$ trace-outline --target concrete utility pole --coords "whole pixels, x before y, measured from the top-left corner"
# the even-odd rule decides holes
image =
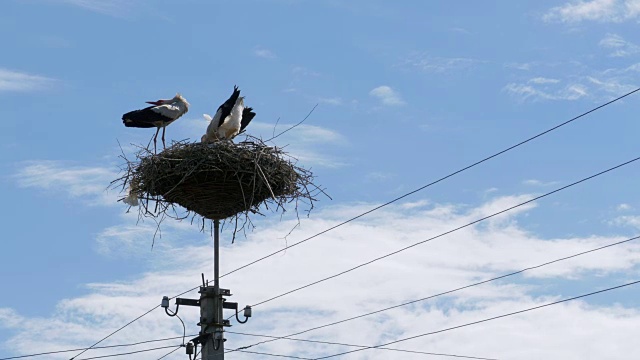
[[[201,334],[206,334],[207,339],[202,348],[202,360],[224,360],[224,341],[223,330],[225,325],[223,317],[223,309],[224,303],[223,292],[230,295],[228,290],[221,291],[219,283],[219,220],[214,220],[214,286],[204,286],[200,288],[200,301],[201,319],[200,317]]]
[[[199,343],[201,347],[202,360],[224,360],[224,327],[231,326],[229,320],[224,319],[223,314],[223,309],[230,309],[234,311],[237,322],[241,324],[246,323],[252,314],[252,310],[250,306],[246,306],[243,311],[244,320],[240,320],[238,313],[238,303],[226,301],[225,296],[231,296],[230,290],[220,288],[219,279],[219,220],[214,220],[214,279],[213,286],[209,286],[209,283],[204,281],[204,273],[202,277],[203,284],[200,288],[200,300],[190,299],[176,298],[176,307],[175,311],[169,310],[169,298],[164,296],[161,305],[169,316],[177,316],[180,305],[193,306],[199,306],[201,316],[198,325],[201,327],[200,334],[186,345],[186,353],[191,357],[194,353],[194,349]]]

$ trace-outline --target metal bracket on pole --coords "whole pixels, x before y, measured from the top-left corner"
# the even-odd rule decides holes
[[[176,303],[177,305],[196,306],[200,307],[200,300],[198,299],[192,299],[176,298]]]

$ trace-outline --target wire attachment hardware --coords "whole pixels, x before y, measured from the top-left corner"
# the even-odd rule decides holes
[[[241,321],[238,316],[239,311],[236,311],[235,316],[237,321],[242,324],[246,323],[252,315],[252,310],[251,306],[247,305],[244,309],[243,312],[243,316],[245,317],[244,321]]]
[[[165,312],[168,316],[173,317],[177,315],[178,313],[180,302],[176,300],[176,306],[175,311],[173,311],[169,310],[169,299],[167,296],[163,296],[161,303],[161,307],[165,308]]]

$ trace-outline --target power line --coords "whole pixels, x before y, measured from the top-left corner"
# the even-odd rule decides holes
[[[77,360],[87,360],[98,359],[114,357],[129,355],[140,353],[147,352],[164,349],[171,348],[175,347],[176,345],[172,345],[170,346],[166,346],[147,349],[141,350],[122,353],[107,355],[100,356],[90,357],[79,359]],[[177,345],[178,349],[184,345]]]
[[[311,358],[297,357],[299,356],[285,355],[276,354],[261,352],[250,351],[244,350],[238,350],[236,351],[253,354],[270,356],[275,357],[279,357],[295,359],[308,360],[315,360]]]
[[[89,350],[93,348],[100,343],[118,332],[130,325],[134,322],[145,316],[160,306],[161,305],[156,305],[156,306],[129,322],[123,326],[114,331],[93,344],[90,347],[86,348],[76,355],[71,358],[70,359],[70,360],[74,360],[75,359],[82,354]]]
[[[431,186],[436,184],[485,162],[511,150],[521,146],[533,140],[575,121],[589,114],[607,106],[639,91],[640,87],[636,89],[585,112],[573,118],[544,131],[485,158],[420,187],[414,190],[360,214],[329,228],[309,237],[294,243],[235,269],[220,276],[221,278],[236,272],[296,246],[306,242],[321,235],[344,225],[389,205]]]
[[[379,347],[375,350],[385,350],[399,352],[418,354],[434,356],[438,356],[459,358],[481,360],[498,360],[493,358],[478,357],[470,356],[439,353],[428,352],[389,348],[383,347]],[[351,347],[370,348],[369,346],[325,341],[311,340],[305,339],[291,338],[287,337],[286,340],[314,343],[332,345],[346,346]],[[229,331],[224,331],[227,333],[248,336],[269,338],[276,339],[283,339],[280,337],[271,336],[267,335],[253,334]],[[237,351],[241,351],[242,347],[235,350]]]
[[[164,338],[159,339],[147,340],[133,343],[121,344],[102,346],[96,346],[92,348],[92,350],[103,349],[115,348],[120,347],[128,347],[140,345],[154,342],[169,341],[169,340],[182,339],[184,336],[178,336],[174,337]],[[63,353],[83,350],[86,348],[80,348],[76,349],[71,349],[54,351],[23,355],[10,357],[0,358],[0,360],[7,360],[24,358]],[[187,335],[190,337],[198,335],[196,334],[194,335]]]
[[[279,357],[296,359],[309,360],[314,360],[310,358],[305,358],[296,356],[288,355],[277,354],[262,352],[250,351],[246,350],[234,349],[233,351],[259,355],[264,355],[266,356]],[[177,348],[173,350],[161,357],[156,360],[160,360],[171,354],[179,349],[181,347],[177,347]],[[216,357],[219,355],[213,355],[209,357]]]
[[[418,299],[413,300],[374,311],[333,322],[318,326],[302,331],[285,336],[279,337],[274,337],[274,339],[261,342],[243,347],[248,348],[283,339],[287,339],[293,336],[336,325],[357,319],[363,318],[372,315],[413,304],[442,296],[447,295],[463,290],[523,273],[527,271],[537,269],[549,265],[577,257],[636,240],[640,239],[640,235],[631,238],[623,240],[567,256],[536,265],[527,267],[520,270],[498,276],[443,292]]]
[[[103,341],[117,333],[148,314],[159,307],[161,305],[157,305],[152,308],[146,312],[124,325],[98,341],[89,347],[81,349],[74,350],[72,351],[76,351],[83,350],[69,360],[73,360],[88,350],[96,348],[96,346]],[[185,294],[194,290],[200,286],[195,286],[197,287],[192,288],[174,296],[169,298],[172,299]],[[11,359],[10,357],[6,359]]]
[[[577,181],[518,204],[468,223],[427,239],[402,248],[353,267],[335,274],[293,289],[252,305],[254,307],[274,300],[287,295],[315,285],[348,273],[383,259],[394,255],[417,246],[444,236],[504,213],[524,205],[548,196],[586,181],[624,166],[636,161],[640,160],[640,156],[633,159]]]
[[[183,346],[179,346],[177,347],[173,350],[172,350],[166,354],[157,359],[158,360],[160,360],[170,355],[182,347]]]
[[[389,205],[451,177],[474,167],[511,150],[521,146],[535,139],[575,121],[589,114],[607,106],[635,93],[640,91],[640,87],[610,101],[589,110],[575,117],[522,141],[503,150],[447,175],[392,200],[371,209],[363,213],[322,231],[312,236],[285,247],[244,265],[220,276],[221,278],[257,263],[286,250],[292,247],[296,246],[362,217]],[[72,360],[86,351],[93,348],[98,344],[146,315],[160,306],[158,305],[148,311],[100,340],[69,360]],[[200,286],[197,286],[171,298],[179,296],[197,289]]]
[[[600,290],[545,304],[521,310],[500,315],[472,322],[435,331],[425,333],[397,340],[383,344],[360,349],[357,349],[349,351],[313,359],[314,360],[326,359],[347,354],[394,344],[422,337],[445,332],[482,323],[519,314],[543,308],[586,297],[598,294],[633,285],[640,283],[640,279],[632,282]]]

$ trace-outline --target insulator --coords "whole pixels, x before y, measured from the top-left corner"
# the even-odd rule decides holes
[[[252,315],[252,310],[251,306],[247,305],[244,309],[243,315],[247,318],[251,317]]]

